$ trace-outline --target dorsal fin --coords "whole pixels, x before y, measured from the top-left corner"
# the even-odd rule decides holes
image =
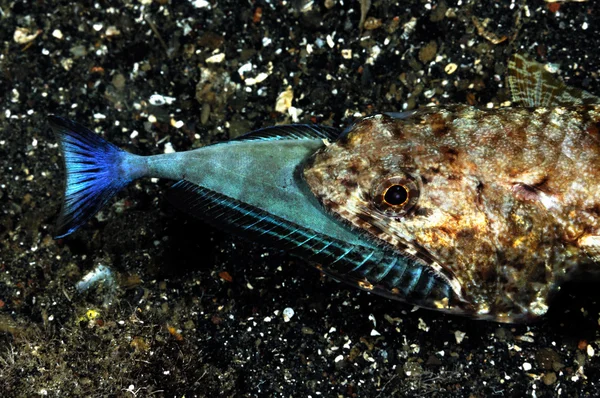
[[[518,105],[528,107],[543,107],[564,106],[587,105],[600,104],[600,98],[597,97],[583,90],[571,87],[556,78],[549,72],[545,69],[543,65],[521,54],[516,54],[509,60],[508,67],[509,72],[507,80],[511,91],[512,101]]]
[[[287,125],[273,126],[253,131],[233,139],[238,141],[261,140],[269,141],[274,140],[295,139],[299,140],[306,139],[326,139],[333,141],[339,136],[340,132],[338,129],[331,127],[321,125],[299,124],[295,124],[291,125]]]

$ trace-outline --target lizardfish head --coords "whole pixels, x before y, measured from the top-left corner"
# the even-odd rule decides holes
[[[381,115],[366,119],[358,123],[335,143],[324,148],[317,153],[304,171],[305,180],[324,207],[361,230],[393,247],[402,255],[416,258],[430,267],[432,272],[443,273],[464,298],[473,304],[473,316],[501,321],[518,321],[536,317],[546,312],[545,295],[547,287],[531,276],[527,268],[536,258],[536,252],[543,244],[540,233],[531,227],[531,210],[490,181],[486,181],[486,186],[477,178],[464,153],[459,153],[449,146],[429,144],[424,138],[432,133],[431,121],[438,117],[431,111],[428,117],[416,121],[395,119]]]

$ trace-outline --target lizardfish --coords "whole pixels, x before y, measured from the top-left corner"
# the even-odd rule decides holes
[[[386,297],[445,312],[501,322],[525,322],[547,313],[549,296],[573,275],[597,272],[600,248],[600,100],[591,94],[565,86],[537,63],[517,54],[509,61],[509,82],[514,108],[484,109],[463,105],[422,109],[417,111],[377,115],[360,120],[344,131],[317,125],[275,126],[250,133],[237,139],[186,152],[140,157],[117,148],[80,124],[52,115],[49,122],[59,138],[67,172],[64,202],[58,221],[56,238],[67,236],[80,227],[126,185],[142,176],[176,180],[167,195],[172,204],[211,224],[256,241],[275,246],[314,265],[332,277]]]

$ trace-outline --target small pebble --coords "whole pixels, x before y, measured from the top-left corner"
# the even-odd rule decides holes
[[[206,103],[203,103],[201,111],[201,120],[200,120],[202,125],[206,125],[209,119],[211,109],[209,104],[205,102]]]
[[[430,41],[429,43],[420,49],[418,56],[420,61],[424,63],[428,63],[434,59],[438,49],[437,44],[435,41]]]
[[[225,59],[225,54],[223,53],[219,53],[209,57],[206,59],[206,63],[211,64],[216,63],[220,63],[224,61]]]
[[[455,337],[457,344],[460,344],[463,340],[466,335],[466,333],[458,330],[454,332]]]
[[[555,383],[557,379],[557,377],[555,373],[554,372],[550,372],[545,374],[544,375],[542,378],[543,383],[548,386],[549,386]]]
[[[294,95],[292,88],[288,86],[285,91],[282,92],[278,95],[275,106],[275,110],[280,113],[287,113],[288,109],[291,107]]]
[[[293,309],[289,307],[288,307],[284,309],[282,314],[284,321],[285,322],[289,322],[294,315],[295,313]]]
[[[59,29],[55,29],[52,33],[52,36],[60,40],[63,39],[63,35],[61,31]]]
[[[453,63],[448,63],[445,68],[445,72],[450,75],[451,74],[453,74],[457,69],[457,64]]]

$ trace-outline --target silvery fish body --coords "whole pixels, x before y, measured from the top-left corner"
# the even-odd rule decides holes
[[[173,204],[199,218],[253,240],[271,244],[304,259],[335,278],[383,296],[450,313],[503,322],[527,321],[547,313],[549,296],[574,274],[596,273],[600,250],[600,174],[596,171],[600,155],[600,101],[591,94],[565,86],[536,63],[518,55],[509,62],[509,82],[515,104],[523,107],[486,110],[460,105],[399,114],[377,115],[359,121],[342,133],[328,127],[308,125],[279,126],[253,132],[237,140],[180,153],[141,157],[122,151],[79,124],[54,116],[50,123],[60,139],[67,171],[65,199],[58,223],[57,238],[72,233],[94,215],[117,191],[138,177],[156,177],[177,180],[167,195]]]

